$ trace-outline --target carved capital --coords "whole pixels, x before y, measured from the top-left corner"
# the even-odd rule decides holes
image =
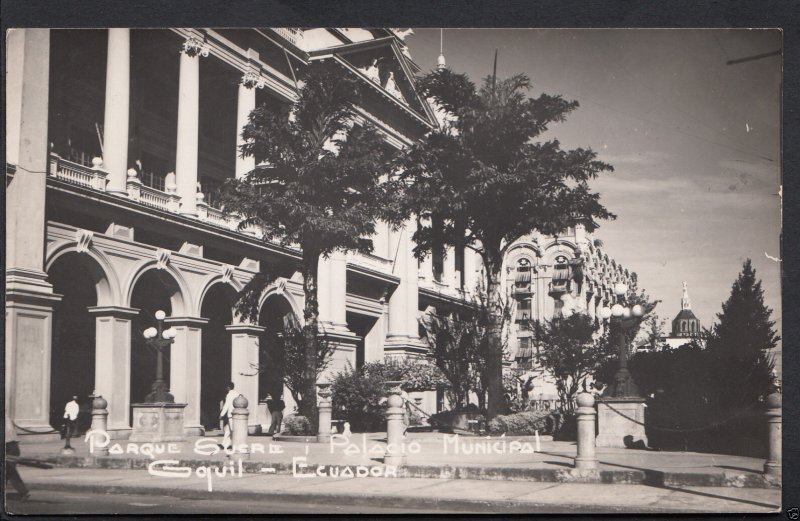
[[[260,75],[257,71],[253,70],[248,70],[243,74],[240,84],[249,89],[257,88],[262,89],[266,86],[266,81]]]
[[[182,44],[182,52],[191,58],[199,55],[205,57],[209,55],[210,48],[205,42],[195,37],[190,37]]]

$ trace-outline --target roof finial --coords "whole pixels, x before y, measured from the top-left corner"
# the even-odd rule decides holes
[[[446,61],[443,52],[443,28],[440,28],[440,53],[437,60],[437,69],[444,69],[446,66]]]
[[[691,310],[691,302],[688,293],[687,282],[683,281],[683,293],[681,301],[681,305],[682,309],[687,310]]]

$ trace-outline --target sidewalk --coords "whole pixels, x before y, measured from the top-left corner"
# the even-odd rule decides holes
[[[644,484],[666,486],[722,486],[763,488],[772,486],[762,477],[763,459],[735,456],[680,452],[659,452],[625,449],[597,448],[600,473],[575,477],[571,472],[577,447],[571,442],[541,441],[537,449],[534,437],[483,438],[479,437],[455,437],[437,433],[411,433],[406,440],[406,464],[396,470],[398,477],[553,482],[576,481],[600,483]],[[381,466],[386,446],[385,440],[381,434],[355,434],[349,439],[335,438],[331,444],[276,442],[265,436],[249,436],[250,454],[234,455],[233,459],[242,458],[244,473],[273,472],[280,475],[297,472],[296,464],[308,464],[302,472],[315,472],[319,466]],[[74,456],[60,456],[62,442],[22,444],[23,456],[49,461],[60,467],[108,468],[113,469],[145,469],[156,459],[180,460],[181,465],[194,468],[210,464],[217,465],[228,460],[226,453],[207,454],[215,450],[216,438],[191,438],[185,442],[169,447],[165,444],[155,444],[151,449],[162,449],[165,453],[148,456],[141,453],[145,444],[129,444],[123,440],[112,440],[111,445],[124,453],[103,457],[90,457],[88,444],[82,440],[73,440]],[[175,453],[166,452],[171,447]]]
[[[64,468],[45,470],[25,467],[21,471],[32,492],[32,501],[47,497],[47,491],[59,491],[80,494],[129,494],[172,497],[191,500],[207,500],[230,501],[230,513],[237,513],[236,500],[290,501],[294,503],[341,504],[366,507],[380,505],[397,509],[398,513],[409,511],[441,510],[471,512],[605,512],[724,512],[729,513],[752,512],[775,512],[780,510],[780,489],[747,489],[699,487],[657,487],[642,485],[621,486],[598,484],[513,482],[504,481],[375,478],[366,479],[296,478],[292,476],[247,474],[212,478],[212,491],[208,492],[208,478],[193,474],[185,478],[153,476],[142,470],[107,470]],[[8,508],[13,511],[15,501],[10,495]],[[202,513],[203,504],[198,501],[198,513]]]

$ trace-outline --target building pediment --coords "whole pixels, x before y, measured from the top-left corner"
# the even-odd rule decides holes
[[[384,97],[397,104],[425,125],[434,126],[436,121],[433,111],[426,101],[418,94],[414,73],[419,69],[403,52],[395,37],[387,37],[365,41],[345,44],[338,46],[309,52],[309,61],[330,58],[334,58],[347,69]]]

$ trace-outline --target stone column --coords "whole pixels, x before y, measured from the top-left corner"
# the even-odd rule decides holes
[[[455,266],[455,250],[453,246],[447,246],[445,250],[443,277],[443,282],[450,288],[456,290],[459,286],[455,280],[455,275],[456,271]]]
[[[205,432],[200,421],[200,402],[202,335],[202,327],[208,323],[208,319],[193,317],[171,317],[164,321],[176,330],[176,336],[170,352],[170,373],[169,386],[176,403],[185,403],[184,430],[185,435],[201,435]]]
[[[476,255],[477,255],[473,249],[469,247],[465,247],[464,252],[464,291],[470,293],[474,293],[477,287],[476,266]]]
[[[385,350],[405,350],[409,348],[418,348],[420,343],[418,333],[419,328],[417,318],[419,302],[418,287],[418,272],[417,261],[413,254],[413,242],[411,238],[414,232],[414,223],[410,221],[405,228],[390,233],[390,243],[397,251],[392,273],[400,278],[400,283],[389,299],[388,320],[388,333],[385,346]]]
[[[595,447],[596,442],[595,437],[595,418],[596,414],[594,397],[588,393],[580,393],[577,398],[577,402],[578,408],[576,409],[577,423],[577,456],[574,461],[575,468],[581,470],[588,470],[597,469],[598,465]]]
[[[12,29],[7,35],[7,88],[6,97],[7,122],[6,131],[7,161],[17,168],[6,189],[6,264],[5,383],[6,435],[13,433],[13,422],[22,427],[34,430],[49,431],[50,372],[53,306],[61,297],[55,295],[44,271],[46,173],[48,169],[48,106],[50,35],[49,29]]]
[[[126,28],[110,28],[108,32],[108,45],[106,75],[105,110],[103,133],[103,156],[105,168],[108,172],[108,180],[107,191],[121,195],[127,195],[126,185],[128,164],[129,118],[130,94],[130,30]]]
[[[257,408],[259,397],[259,377],[256,369],[259,363],[259,342],[260,336],[266,328],[259,326],[247,324],[227,325],[225,329],[231,333],[231,380],[234,384],[236,391],[242,394],[249,401],[249,428],[251,433],[255,434],[259,423]]]
[[[768,395],[767,402],[767,418],[769,430],[769,457],[764,466],[764,473],[769,477],[780,480],[782,476],[782,396],[779,392]]]
[[[176,146],[176,175],[178,188],[177,192],[181,199],[180,213],[196,217],[197,213],[196,205],[198,175],[199,103],[199,55],[208,56],[208,51],[203,43],[197,37],[191,37],[184,43],[180,58],[178,112],[178,126]]]
[[[130,432],[130,409],[131,322],[139,313],[138,309],[110,306],[97,306],[88,308],[89,313],[95,316],[96,331],[95,336],[96,345],[95,352],[95,392],[105,398],[109,404],[108,419],[108,430],[112,438],[125,437],[124,433]]]
[[[235,178],[240,179],[255,168],[255,159],[252,155],[246,158],[242,158],[240,154],[240,147],[244,142],[241,137],[241,133],[244,126],[248,123],[249,115],[256,107],[256,89],[264,87],[265,83],[259,76],[257,70],[254,68],[244,73],[238,87],[236,133],[237,131],[236,151]],[[252,49],[248,49],[248,58],[258,60],[258,53]]]
[[[328,258],[320,257],[318,272],[318,294],[320,322],[325,326],[326,330],[347,330],[346,315],[346,257],[343,252],[335,251]]]

